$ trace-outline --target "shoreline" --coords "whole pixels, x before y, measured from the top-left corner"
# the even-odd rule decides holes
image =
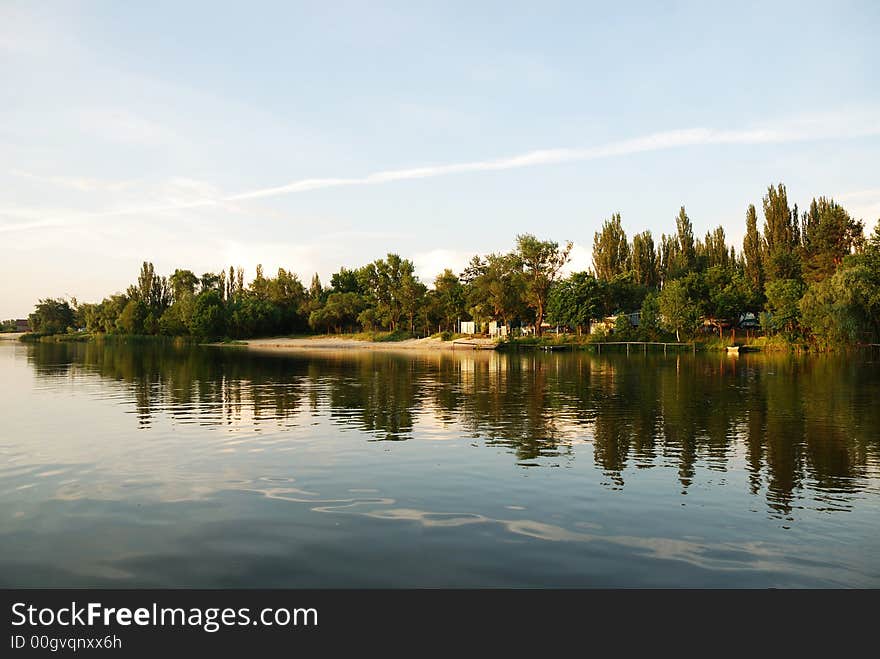
[[[326,335],[258,338],[201,342],[193,337],[170,337],[154,335],[110,335],[82,332],[71,334],[44,335],[17,332],[13,333],[0,333],[0,342],[55,343],[85,342],[109,340],[122,340],[122,342],[159,340],[217,347],[236,347],[270,351],[355,351],[360,352],[381,351],[474,352],[520,350],[564,351],[602,351],[606,348],[620,347],[627,345],[641,351],[640,346],[671,346],[678,350],[683,345],[688,352],[695,348],[695,352],[708,353],[731,353],[735,347],[738,353],[785,353],[797,355],[812,354],[838,354],[866,348],[877,349],[880,344],[852,344],[824,350],[802,344],[786,342],[769,336],[730,344],[726,341],[698,339],[687,342],[641,341],[595,341],[583,340],[567,341],[523,339],[500,342],[492,338],[468,338],[460,336],[454,340],[443,340],[437,336],[418,339],[389,340],[362,338],[349,338],[353,335]]]
[[[252,349],[285,351],[320,350],[386,351],[403,350],[452,351],[474,351],[475,348],[461,344],[455,345],[455,341],[444,341],[437,338],[407,339],[400,341],[368,341],[330,336],[317,336],[305,338],[288,338],[284,337],[241,340],[233,344],[225,343],[213,343],[208,345],[228,347],[244,347]],[[471,339],[470,342],[485,350],[497,347],[494,339]]]

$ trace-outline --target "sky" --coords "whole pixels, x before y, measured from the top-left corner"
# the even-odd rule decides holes
[[[684,204],[698,237],[720,224],[739,248],[748,204],[759,206],[768,185],[784,182],[791,202],[805,208],[813,196],[832,196],[872,229],[880,213],[880,2],[679,3],[357,2],[0,2],[0,318],[26,317],[37,298],[67,296],[91,302],[127,288],[147,259],[164,275],[180,267],[200,273],[243,266],[249,280],[260,262],[268,274],[283,266],[308,282],[316,271],[325,283],[340,266],[357,267],[393,251],[413,260],[421,278],[428,283],[447,266],[459,272],[473,254],[511,250],[519,233],[575,244],[570,271],[588,269],[593,233],[616,211],[629,234],[649,228],[656,236],[674,231],[677,209]]]

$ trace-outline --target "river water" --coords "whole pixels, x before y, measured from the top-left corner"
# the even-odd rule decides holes
[[[211,587],[577,587],[880,587],[880,356],[865,353],[848,357],[701,354],[473,353],[304,352],[287,353],[110,341],[84,344],[0,344],[0,586]]]

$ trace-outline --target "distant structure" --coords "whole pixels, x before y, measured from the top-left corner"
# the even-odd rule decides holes
[[[460,324],[460,334],[467,334],[471,335],[476,333],[475,321],[462,321]]]
[[[15,319],[15,332],[27,332],[31,331],[28,319]]]
[[[746,312],[739,315],[737,326],[742,329],[760,329],[760,322],[757,316],[751,312]]]
[[[490,337],[504,337],[508,336],[508,327],[505,325],[500,325],[495,321],[490,321],[488,327]]]
[[[625,314],[624,313],[608,316],[601,320],[591,321],[589,329],[590,335],[599,331],[607,333],[613,333],[615,327],[619,316],[625,316],[629,321],[631,327],[638,327],[640,324],[640,311]]]

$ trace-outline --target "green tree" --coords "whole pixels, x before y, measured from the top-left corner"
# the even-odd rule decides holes
[[[35,306],[35,310],[29,317],[29,324],[33,332],[45,334],[54,334],[63,333],[75,325],[76,315],[74,309],[68,301],[63,299],[46,298],[38,301]]]
[[[631,255],[631,270],[637,283],[647,288],[656,288],[659,282],[657,256],[651,231],[644,231],[633,236]]]
[[[552,284],[558,279],[560,271],[569,260],[573,244],[569,241],[564,248],[560,250],[558,243],[553,241],[542,241],[530,234],[522,234],[517,236],[517,245],[516,256],[524,272],[526,281],[526,301],[535,314],[535,331],[538,336],[542,336],[542,328],[548,295]]]
[[[462,280],[467,281],[465,292],[472,315],[475,320],[489,319],[494,320],[501,320],[503,324],[508,325],[516,318],[522,319],[526,313],[526,281],[521,264],[514,254],[490,254],[483,260],[476,256],[462,275]]]
[[[812,283],[824,280],[832,276],[845,257],[852,252],[854,248],[862,243],[864,226],[861,222],[852,219],[845,209],[831,199],[820,197],[818,201],[814,198],[811,203],[809,211],[803,215],[803,274],[805,282]]]
[[[167,279],[156,274],[152,263],[144,261],[136,285],[129,287],[128,297],[140,303],[144,310],[144,320],[141,329],[141,333],[154,334],[158,332],[158,319],[171,303],[172,299],[172,287]]]
[[[580,334],[582,330],[588,329],[591,321],[599,317],[604,301],[604,284],[589,272],[577,272],[553,286],[548,301],[548,319],[552,322],[575,330]]]
[[[353,329],[358,321],[358,316],[364,311],[365,301],[359,294],[352,292],[332,292],[328,297],[326,302],[321,308],[314,311],[310,314],[309,323],[312,328],[318,330],[323,330],[328,332],[332,329],[339,333],[347,329]]]
[[[764,231],[765,249],[765,269],[766,281],[781,279],[800,279],[799,262],[797,254],[798,242],[798,234],[795,223],[792,219],[792,212],[788,204],[786,187],[780,182],[777,187],[769,186],[767,194],[763,198],[763,207],[765,219]]]
[[[746,232],[743,242],[744,275],[753,292],[752,299],[752,310],[756,311],[763,300],[765,279],[763,259],[763,239],[757,225],[757,217],[754,205],[749,204],[746,216]]]
[[[454,327],[457,319],[465,315],[466,300],[464,287],[457,276],[450,269],[446,269],[434,279],[434,290],[436,294],[436,301],[437,311],[442,321],[444,329],[449,330]]]
[[[170,307],[163,311],[159,317],[158,324],[158,331],[164,335],[173,336],[179,336],[188,334],[196,295],[196,288],[201,282],[192,271],[184,269],[176,269],[168,279],[168,284],[173,302]]]
[[[676,234],[669,250],[667,272],[667,277],[672,278],[680,277],[694,269],[696,260],[696,251],[692,223],[683,205],[676,217]]]
[[[649,341],[653,341],[659,339],[660,325],[660,317],[659,294],[655,292],[649,292],[644,299],[640,310],[639,331],[642,340]]]
[[[158,322],[160,333],[166,336],[181,336],[189,334],[189,322],[191,315],[191,308],[194,303],[194,298],[190,298],[185,301],[176,302],[167,309],[163,313]],[[185,313],[186,307],[190,307],[190,313]]]
[[[99,332],[99,320],[100,304],[79,303],[75,311],[75,325],[78,327],[83,327],[89,332]],[[14,327],[14,320],[12,322]]]
[[[846,255],[841,264],[830,278],[812,283],[799,303],[802,324],[817,345],[823,348],[836,348],[841,345],[859,341],[874,342],[880,340],[880,221],[863,254]]]
[[[187,298],[191,298],[195,296],[195,287],[199,284],[199,280],[192,271],[183,269],[176,269],[174,273],[169,278],[169,282],[171,289],[173,300],[178,301]]]
[[[675,333],[677,341],[681,341],[682,334],[690,336],[696,328],[699,320],[699,312],[697,307],[689,297],[686,283],[678,278],[667,283],[661,291],[658,299],[661,322],[661,326],[668,331]]]
[[[675,241],[674,237],[661,234],[661,240],[657,252],[658,285],[662,286],[668,281],[674,278],[673,268],[675,267],[674,261],[676,252]]]
[[[814,343],[823,348],[830,348],[857,340],[859,326],[853,312],[853,291],[845,286],[845,278],[836,274],[829,279],[812,283],[799,303],[799,308],[802,326],[810,335]]]
[[[727,267],[713,266],[705,273],[705,280],[708,297],[705,307],[708,322],[718,330],[720,338],[723,338],[723,328],[725,324],[732,324],[745,308],[751,295],[750,289],[743,275]]]
[[[627,341],[632,340],[632,325],[628,315],[624,313],[619,313],[615,319],[614,329],[613,331],[616,338],[615,340],[622,341]]]
[[[797,336],[798,332],[800,313],[799,303],[804,291],[803,285],[798,279],[775,279],[766,285],[767,308],[773,328],[783,333],[791,341]]]
[[[254,280],[249,284],[249,291],[259,299],[268,300],[270,293],[270,281],[264,276],[262,264],[256,265],[256,274]],[[211,290],[211,280],[207,279],[207,286],[205,280],[209,277],[210,273],[206,273],[202,279],[202,291]]]
[[[400,286],[396,293],[400,300],[401,313],[407,318],[408,324],[408,329],[411,333],[415,331],[415,319],[421,308],[428,288],[410,271],[403,274],[401,278]]]
[[[227,321],[226,330],[231,337],[238,338],[265,336],[284,331],[284,326],[281,308],[269,300],[261,298],[249,292],[235,297],[232,301],[227,301],[225,310]]]
[[[134,335],[140,335],[144,334],[144,322],[148,312],[146,305],[139,299],[129,299],[119,316],[116,322],[116,326],[119,332],[123,334]]]
[[[98,309],[98,321],[101,327],[101,331],[108,333],[113,333],[119,331],[118,321],[129,300],[124,294],[115,294],[103,300]]]
[[[295,273],[279,268],[275,278],[266,281],[266,294],[269,301],[279,309],[281,320],[280,331],[285,332],[301,331],[307,327],[308,319],[305,308],[308,297],[306,290],[299,278]]]
[[[190,325],[190,331],[192,335],[203,339],[210,338],[218,338],[224,335],[226,327],[226,321],[223,300],[219,290],[207,289],[199,294],[196,298]]]
[[[342,293],[352,293],[363,294],[364,292],[359,282],[357,271],[347,269],[343,266],[339,271],[331,276],[331,288],[333,292]]]
[[[418,310],[419,294],[423,294],[424,289],[415,276],[413,263],[390,252],[385,259],[380,259],[362,268],[358,273],[359,284],[365,290],[375,310],[370,320],[371,325],[377,321],[393,331],[399,328],[400,321],[403,316],[413,320]]]
[[[639,309],[647,292],[646,288],[636,282],[632,272],[627,272],[616,276],[603,286],[604,298],[604,315],[616,314],[621,311],[629,313]]]
[[[620,213],[614,213],[610,219],[605,221],[601,231],[594,234],[593,250],[592,254],[594,270],[598,279],[608,281],[617,275],[625,272],[629,269],[630,249],[626,234],[622,227]]]
[[[312,278],[308,294],[310,300],[322,300],[325,296],[325,291],[318,274],[316,271]]]
[[[696,250],[698,263],[701,263],[701,269],[716,267],[728,268],[731,264],[731,253],[726,243],[726,238],[724,230],[722,226],[718,226],[714,231],[707,233],[703,241],[698,241]]]

